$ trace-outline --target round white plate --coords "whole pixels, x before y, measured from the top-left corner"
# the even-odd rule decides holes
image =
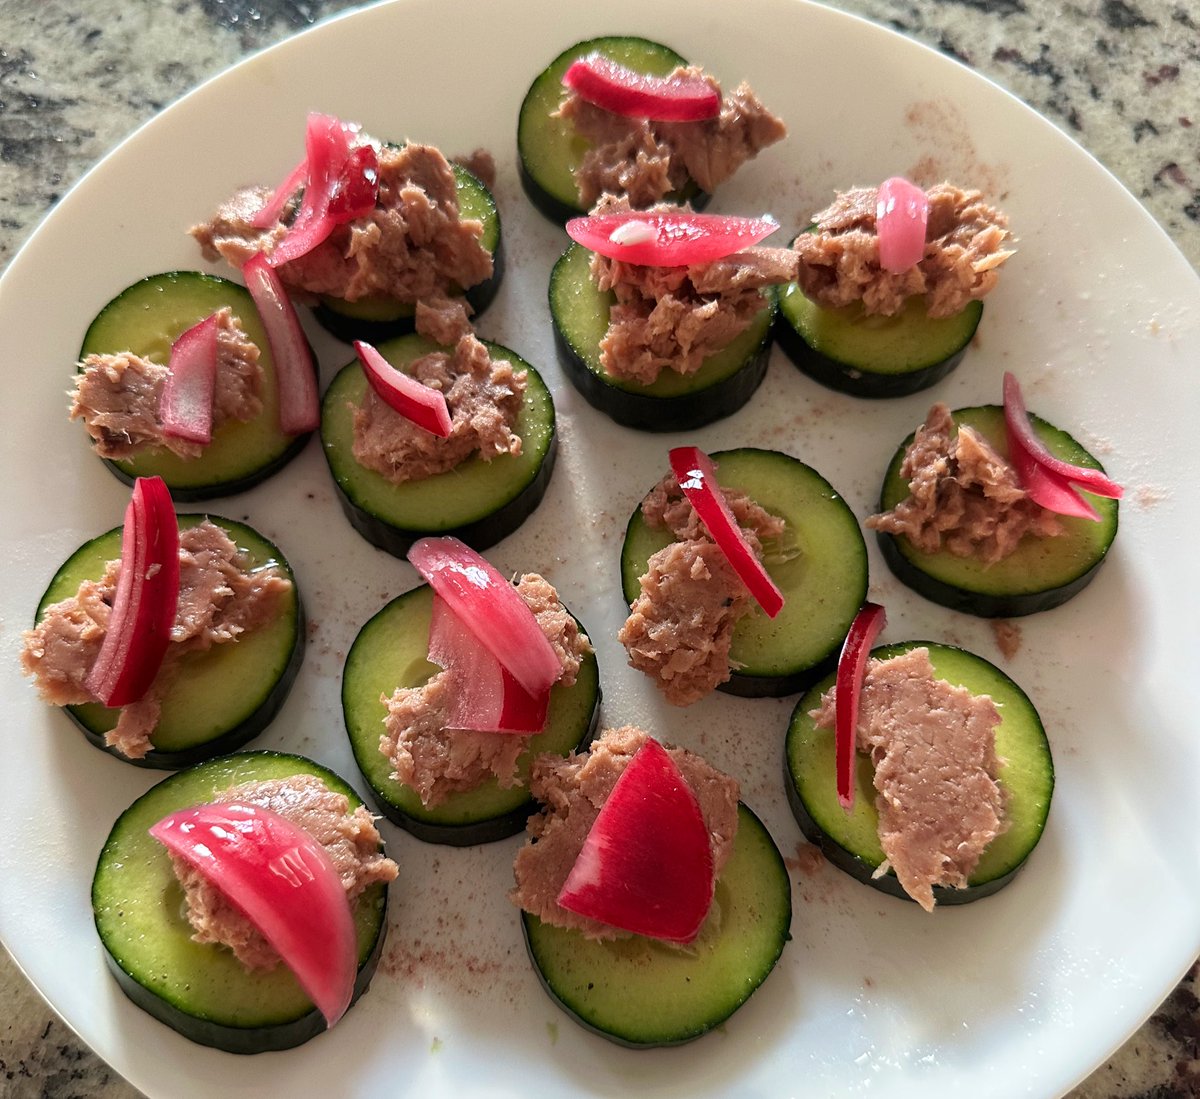
[[[1199,768],[1194,487],[1199,471],[1191,436],[1200,420],[1200,281],[1129,194],[1058,130],[967,69],[878,27],[793,0],[694,0],[685,7],[621,0],[595,5],[559,0],[408,0],[337,19],[246,62],[191,94],[131,137],[62,201],[0,282],[4,369],[2,683],[6,719],[0,755],[0,934],[32,981],[90,1045],[149,1096],[443,1094],[879,1095],[1054,1095],[1084,1076],[1147,1016],[1200,950]],[[201,265],[186,229],[239,184],[279,180],[295,161],[310,108],[357,120],[379,137],[430,140],[454,155],[485,145],[496,152],[509,266],[503,289],[479,329],[533,361],[553,386],[561,420],[561,461],[545,502],[520,531],[488,554],[503,569],[547,572],[594,635],[605,681],[605,724],[638,722],[730,769],[790,860],[795,892],[793,939],[766,985],[719,1031],[681,1050],[626,1052],[580,1030],[544,996],[525,960],[516,914],[505,897],[516,840],[468,851],[424,846],[382,825],[402,874],[392,893],[390,947],[370,992],[335,1031],[291,1052],[242,1059],[193,1046],[129,1005],[106,973],[88,907],[93,862],[112,820],[159,777],[96,752],[17,673],[18,640],[50,575],[79,542],[119,522],[128,492],[90,455],[80,425],[67,423],[64,393],[86,323],[122,287],[149,273]],[[792,130],[718,194],[715,210],[775,213],[790,232],[837,189],[901,173],[980,186],[1007,210],[1019,242],[966,363],[934,392],[953,406],[999,400],[1002,371],[1017,371],[1032,408],[1087,443],[1128,488],[1115,552],[1095,583],[1065,608],[1020,622],[1020,652],[1004,663],[989,625],[927,604],[894,582],[871,546],[872,596],[889,607],[889,641],[918,636],[957,642],[1003,664],[1038,704],[1053,744],[1059,780],[1045,839],[1013,886],[985,902],[929,915],[802,857],[780,781],[782,739],[793,700],[710,699],[679,713],[627,666],[613,637],[622,615],[617,559],[625,519],[681,439],[619,430],[574,394],[555,364],[544,289],[564,235],[532,210],[515,181],[515,126],[520,99],[535,74],[570,42],[608,32],[662,39],[730,82],[747,77]],[[358,782],[342,728],[338,695],[341,660],[361,623],[415,579],[409,566],[370,549],[343,521],[316,441],[294,465],[252,493],[216,502],[214,511],[250,521],[278,542],[297,570],[314,625],[307,661],[282,716],[254,745],[306,752]],[[864,517],[892,450],[935,396],[861,402],[818,388],[775,352],[766,385],[743,412],[689,439],[709,450],[752,443],[785,449],[817,467]],[[313,330],[327,379],[349,350]]]

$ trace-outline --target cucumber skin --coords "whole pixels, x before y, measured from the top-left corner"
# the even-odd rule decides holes
[[[586,366],[554,323],[554,339],[558,360],[569,380],[589,404],[623,426],[648,432],[676,432],[696,429],[731,415],[743,407],[753,396],[765,378],[772,341],[770,325],[750,360],[735,373],[717,384],[695,393],[669,398],[647,396],[608,385]]]
[[[222,1024],[187,1013],[150,990],[116,960],[101,937],[105,963],[122,991],[134,1004],[190,1041],[227,1052],[242,1055],[290,1049],[305,1043],[328,1029],[324,1017],[316,1008],[289,1022],[263,1027],[239,1027]],[[386,915],[388,890],[386,883],[382,886],[381,909],[383,913],[372,948],[366,958],[359,964],[349,1008],[366,992],[377,969],[388,934],[389,922]],[[93,912],[98,916],[101,905],[95,895],[96,884],[93,880],[92,893]],[[265,757],[285,757],[286,753],[269,751],[249,754]]]
[[[796,367],[809,377],[826,387],[855,397],[869,399],[887,399],[907,396],[937,384],[959,366],[969,347],[969,341],[953,354],[937,363],[922,369],[896,374],[880,374],[862,370],[826,355],[810,345],[780,311],[775,322],[775,340]]]
[[[739,818],[744,814],[750,817],[761,832],[769,841],[773,851],[773,866],[782,881],[786,883],[786,911],[782,933],[778,940],[778,949],[765,967],[760,979],[745,990],[745,994],[719,1018],[711,1018],[689,1026],[671,1039],[641,1041],[607,1030],[583,1017],[560,997],[538,963],[535,949],[531,936],[531,923],[537,918],[524,911],[520,915],[522,936],[532,967],[540,985],[554,1003],[582,1028],[620,1047],[637,1050],[677,1047],[694,1041],[726,1023],[765,981],[777,963],[791,937],[790,927],[793,913],[790,878],[781,853],[762,821],[743,803],[739,802]]]
[[[842,845],[812,818],[798,790],[791,771],[789,754],[790,724],[789,736],[785,737],[782,764],[783,783],[788,804],[804,837],[820,849],[822,854],[830,863],[856,880],[880,892],[912,904],[917,903],[903,888],[893,872],[876,876],[877,867]],[[967,904],[991,896],[1010,883],[1025,865],[1041,837],[1040,831],[1037,839],[1021,859],[1006,872],[984,882],[960,888],[933,885],[932,892],[937,907]],[[872,655],[884,649],[889,656],[914,647],[953,648],[928,641],[889,643],[874,650]],[[1053,792],[1054,780],[1053,757],[1049,761],[1050,788],[1047,797],[1047,808]],[[804,703],[802,698],[796,710]]]

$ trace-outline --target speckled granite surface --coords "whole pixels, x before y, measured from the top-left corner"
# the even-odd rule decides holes
[[[886,24],[950,54],[1013,91],[1091,151],[1144,203],[1193,265],[1200,268],[1200,11],[1191,0],[842,0],[834,5]],[[0,268],[6,264],[54,202],[109,148],[179,95],[240,58],[353,4],[340,0],[92,0],[0,0]],[[81,1045],[0,952],[0,1095],[7,1099],[130,1099],[138,1094]],[[1076,1099],[1180,1099],[1200,1094],[1200,991],[1196,968],[1112,1061],[1071,1094]]]

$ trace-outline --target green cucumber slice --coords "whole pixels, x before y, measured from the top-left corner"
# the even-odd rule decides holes
[[[957,557],[944,550],[930,555],[917,550],[906,537],[877,533],[879,544],[887,565],[903,583],[935,603],[981,617],[1016,617],[1048,610],[1067,601],[1089,584],[1106,558],[1118,529],[1118,500],[1088,496],[1102,518],[1098,521],[1063,517],[1066,533],[1056,538],[1025,538],[1012,555],[988,567],[976,559]],[[1002,408],[992,404],[953,411],[954,422],[968,424],[983,434],[1002,456],[1008,453]],[[1054,454],[1074,464],[1101,469],[1100,462],[1064,431],[1031,414],[1036,433]],[[909,495],[906,481],[898,473],[904,454],[913,439],[911,434],[900,446],[889,465],[881,491],[880,511],[888,511]]]
[[[1007,811],[1012,825],[988,845],[966,889],[933,887],[937,905],[967,903],[995,893],[1012,879],[1042,837],[1054,788],[1054,768],[1049,744],[1037,710],[1022,689],[998,668],[982,658],[959,648],[925,641],[910,641],[879,647],[870,654],[881,661],[918,647],[926,647],[938,677],[979,695],[990,695],[1003,717],[996,733],[996,752],[1003,762],[997,779],[1008,795]],[[821,695],[834,684],[832,674],[803,695],[793,714],[785,742],[785,786],[790,805],[805,836],[836,866],[865,883],[891,895],[910,900],[892,871],[878,877],[874,875],[885,858],[879,839],[872,764],[867,754],[858,755],[854,810],[848,814],[841,808],[836,792],[834,731],[816,728],[809,712],[819,707]]]
[[[561,223],[586,211],[581,204],[573,173],[577,169],[588,146],[568,123],[554,116],[564,96],[562,76],[574,60],[595,52],[636,71],[650,75],[664,76],[688,61],[668,47],[639,37],[623,36],[606,36],[579,42],[560,53],[535,79],[527,92],[520,108],[517,139],[521,183],[531,201],[548,218]],[[709,199],[692,182],[673,198],[677,201],[690,201],[694,208],[700,208]]]
[[[160,447],[121,461],[104,460],[106,465],[121,480],[130,485],[139,476],[161,475],[177,502],[189,502],[242,492],[266,479],[296,456],[306,443],[309,435],[290,436],[280,430],[278,384],[267,336],[247,289],[226,279],[198,272],[176,271],[147,277],[127,288],[103,308],[87,330],[79,357],[128,351],[163,365],[168,363],[172,343],[182,332],[224,306],[229,306],[251,340],[259,347],[264,379],[261,414],[250,422],[227,422],[214,432],[212,442],[198,459],[183,459]]]
[[[767,570],[783,592],[786,605],[773,620],[756,608],[736,625],[730,656],[735,669],[730,680],[718,689],[746,697],[779,696],[802,690],[833,666],[849,626],[866,596],[868,572],[866,548],[857,520],[841,496],[816,471],[791,456],[776,451],[746,448],[712,453],[721,486],[741,490],[773,514],[783,517],[788,525],[783,539],[789,558],[781,560],[769,552]],[[636,600],[649,557],[670,542],[670,533],[648,527],[638,506],[628,524],[621,558],[622,588],[627,604]]]
[[[314,317],[334,336],[344,341],[363,340],[374,344],[413,331],[415,304],[388,298],[366,298],[351,302],[323,294],[314,309]],[[462,165],[453,164],[460,215],[464,219],[476,219],[483,223],[482,246],[493,255],[493,274],[490,278],[467,289],[464,293],[476,316],[483,313],[498,292],[505,265],[500,213],[492,193],[481,180]]]
[[[745,805],[739,803],[739,824],[733,852],[716,886],[715,903],[720,906],[720,925],[715,934],[704,931],[690,949],[679,949],[641,936],[606,942],[589,941],[575,931],[554,927],[522,912],[522,926],[530,958],[546,992],[582,1026],[623,1046],[642,1047],[673,1045],[694,1040],[727,1020],[767,978],[790,938],[791,888],[782,857],[765,827]]]
[[[949,318],[929,318],[922,297],[911,297],[898,315],[887,317],[864,314],[860,303],[833,310],[822,307],[808,299],[794,282],[781,291],[777,339],[798,368],[823,385],[857,397],[884,398],[904,396],[928,387],[943,379],[961,362],[983,316],[983,302],[973,301],[961,312]]]
[[[439,670],[427,657],[433,591],[425,584],[392,600],[363,626],[348,653],[342,680],[343,715],[357,764],[371,788],[375,802],[383,815],[424,841],[462,846],[490,842],[519,833],[536,807],[529,794],[527,779],[534,756],[547,753],[563,755],[586,748],[599,715],[600,690],[598,667],[594,653],[584,659],[573,687],[554,686],[545,731],[532,738],[518,765],[522,784],[505,789],[493,778],[476,790],[455,794],[436,807],[426,808],[413,790],[389,778],[390,765],[378,749],[387,710],[382,697],[390,697],[397,687],[418,687]]]
[[[164,696],[160,720],[152,738],[153,748],[142,759],[131,759],[105,746],[104,735],[116,725],[120,711],[93,702],[64,708],[91,744],[130,764],[167,770],[186,767],[239,748],[268,726],[284,703],[302,663],[305,637],[303,607],[292,569],[276,546],[249,526],[214,515],[179,515],[180,530],[198,525],[205,517],[224,530],[256,569],[275,564],[292,582],[292,591],[280,616],[263,628],[247,632],[237,640],[186,656],[183,669]],[[63,563],[40,600],[35,619],[40,620],[49,606],[75,594],[82,581],[100,579],[108,561],[120,558],[121,527],[117,527],[85,543]]]
[[[555,411],[550,392],[536,370],[513,352],[497,344],[486,343],[493,356],[505,358],[529,373],[525,401],[515,429],[524,443],[520,456],[504,456],[485,463],[478,455],[445,473],[398,485],[359,465],[353,455],[353,409],[362,402],[368,383],[356,359],[340,371],[328,387],[322,403],[321,434],[323,449],[348,520],[369,542],[397,556],[403,556],[414,541],[426,535],[453,535],[481,551],[515,531],[539,503],[549,482],[556,451]],[[402,370],[423,354],[440,349],[437,344],[414,334],[383,343],[377,350],[393,365]]]
[[[591,252],[573,243],[556,262],[550,278],[549,299],[559,360],[567,376],[589,403],[622,425],[649,431],[688,431],[732,414],[749,401],[766,375],[777,297],[772,289],[763,293],[763,308],[748,328],[726,347],[708,358],[697,372],[686,376],[666,370],[649,386],[610,376],[600,363],[600,343],[607,330],[615,294],[599,291],[589,272]]]
[[[184,912],[184,898],[165,849],[147,833],[150,826],[170,812],[210,801],[217,792],[244,782],[307,774],[317,775],[332,790],[347,796],[351,811],[362,803],[351,787],[334,773],[304,757],[260,751],[219,758],[165,779],[133,803],[117,820],[100,853],[91,891],[94,919],[108,963],[122,990],[134,1003],[193,1042],[245,1054],[292,1048],[325,1031],[325,1021],[284,965],[267,972],[247,972],[228,949],[218,945],[195,943]],[[386,932],[386,885],[380,882],[364,891],[354,902],[359,964],[354,1000],[366,991],[381,955]]]

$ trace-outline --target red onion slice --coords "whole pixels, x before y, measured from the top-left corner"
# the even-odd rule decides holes
[[[389,363],[372,345],[356,340],[353,345],[369,383],[378,396],[391,408],[418,426],[441,438],[449,437],[452,427],[451,416],[443,393],[421,383]]]
[[[848,812],[853,809],[855,797],[856,736],[860,697],[868,658],[875,640],[886,625],[886,614],[883,606],[866,601],[852,622],[840,654],[836,673],[835,742],[835,759],[837,794],[842,808]]]
[[[571,219],[566,225],[567,234],[582,246],[609,258],[644,266],[676,267],[713,262],[757,244],[779,228],[772,218],[750,218],[675,211],[624,211]]]
[[[880,263],[884,270],[896,274],[902,273],[917,265],[924,256],[929,208],[928,198],[924,190],[901,177],[891,177],[879,186],[876,211],[876,228],[878,239]]]
[[[219,320],[215,313],[183,332],[173,343],[169,360],[169,372],[160,397],[159,415],[165,435],[207,445],[212,439],[213,405],[218,361],[218,338]]]
[[[607,111],[627,117],[664,121],[698,121],[718,117],[721,107],[721,95],[705,77],[688,74],[653,76],[634,71],[597,53],[593,53],[572,63],[562,77],[562,83],[573,90],[583,99]]]

